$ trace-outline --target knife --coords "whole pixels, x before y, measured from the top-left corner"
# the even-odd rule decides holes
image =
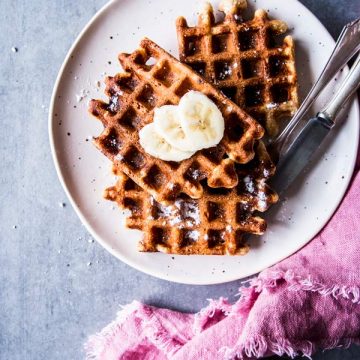
[[[328,135],[335,124],[336,117],[340,110],[346,103],[360,85],[360,54],[353,65],[340,87],[333,97],[321,111],[317,113],[316,117],[310,119],[295,139],[290,144],[285,154],[281,157],[277,166],[277,172],[271,182],[272,187],[281,194],[297,177],[300,173],[308,164],[314,154],[318,149],[323,141]]]
[[[340,69],[344,67],[353,56],[360,51],[360,18],[344,26],[335,46],[335,47],[322,72],[318,79],[306,97],[298,110],[292,119],[278,136],[268,144],[268,149],[271,154],[274,161],[278,161],[287,149],[291,135],[297,127],[297,126],[321,92]]]

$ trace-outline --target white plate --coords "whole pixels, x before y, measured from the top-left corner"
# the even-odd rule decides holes
[[[348,112],[348,117],[334,137],[324,145],[321,154],[308,171],[286,194],[288,200],[274,207],[268,215],[268,231],[262,238],[252,238],[253,247],[249,254],[243,257],[215,256],[174,256],[157,253],[147,254],[137,252],[136,245],[141,236],[140,232],[126,229],[123,224],[125,214],[102,198],[104,188],[115,183],[110,171],[110,162],[91,144],[91,136],[99,135],[102,125],[87,114],[87,103],[90,98],[104,98],[103,89],[97,89],[96,82],[104,78],[104,74],[114,74],[120,70],[117,59],[118,52],[130,52],[134,50],[142,37],[147,36],[177,56],[177,43],[174,23],[177,16],[183,15],[193,24],[196,18],[197,3],[192,0],[166,1],[123,0],[110,2],[93,18],[76,40],[62,66],[53,92],[49,122],[51,145],[58,174],[71,202],[80,218],[92,235],[110,252],[123,261],[139,270],[160,278],[182,283],[195,284],[212,284],[225,282],[249,276],[283,259],[301,248],[324,226],[335,210],[342,198],[353,172],[358,142],[358,104],[354,102]],[[287,0],[285,7],[282,0],[258,0],[255,5],[251,0],[250,5],[270,9],[270,17],[282,19],[295,29],[292,33],[295,39],[297,48],[297,63],[301,97],[308,90],[321,71],[334,45],[334,41],[324,27],[305,7],[295,0]],[[321,105],[321,99],[317,104],[317,110]],[[84,95],[82,102],[76,100]]]

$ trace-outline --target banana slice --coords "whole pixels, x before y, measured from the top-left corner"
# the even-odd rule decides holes
[[[174,161],[178,162],[191,157],[195,152],[183,151],[179,150],[174,147],[170,144],[160,135],[156,131],[154,123],[150,123],[142,128],[139,132],[140,145],[142,146],[147,153],[157,158],[167,161]]]
[[[220,142],[224,134],[224,120],[222,114],[218,108],[207,96],[200,92],[194,91],[190,91],[182,97],[178,106],[178,110],[181,126],[186,137],[191,146],[186,149],[189,151],[194,151],[215,146]]]
[[[188,138],[185,134],[180,123],[180,119],[178,114],[178,106],[170,105],[165,105],[161,107],[154,110],[154,120],[155,128],[156,132],[166,140],[169,144],[178,149],[184,151],[191,151],[192,145]]]

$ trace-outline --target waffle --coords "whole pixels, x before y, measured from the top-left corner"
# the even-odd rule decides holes
[[[252,116],[265,127],[267,138],[274,138],[282,127],[292,116],[298,108],[297,81],[294,54],[294,43],[292,37],[288,35],[282,40],[283,35],[287,30],[287,26],[284,22],[277,20],[270,20],[264,10],[257,10],[253,19],[245,22],[241,16],[247,5],[246,0],[231,0],[223,3],[219,10],[225,13],[225,17],[222,21],[215,23],[212,5],[208,3],[200,14],[197,26],[189,27],[184,17],[179,17],[176,23],[179,48],[179,55],[181,62],[185,63],[218,88],[229,98]]]
[[[200,198],[203,193],[202,180],[207,179],[207,186],[231,188],[237,185],[238,180],[233,162],[246,163],[254,158],[254,142],[263,136],[264,130],[256,121],[186,65],[182,64],[149,39],[143,39],[139,49],[130,54],[119,54],[119,60],[125,72],[106,79],[106,94],[110,99],[108,103],[98,100],[90,100],[89,111],[103,123],[104,129],[101,135],[95,139],[95,144],[121,171],[125,173],[138,185],[149,193],[158,201],[166,204],[174,201],[181,192],[193,198]],[[178,163],[165,161],[152,157],[143,150],[139,143],[139,130],[145,125],[153,121],[153,108],[168,104],[178,104],[181,97],[189,90],[200,91],[209,97],[221,111],[225,122],[225,130],[223,139],[216,147],[196,152],[191,158]]]
[[[217,189],[211,188],[205,184],[203,196],[199,199],[192,199],[184,194],[178,197],[173,205],[165,206],[157,202],[131,179],[115,167],[115,172],[119,177],[116,185],[105,190],[105,198],[117,202],[120,208],[130,210],[131,214],[126,220],[126,227],[143,231],[144,235],[139,244],[139,250],[145,252],[154,252],[159,251],[174,254],[205,254],[209,255],[238,254],[243,255],[247,253],[249,248],[244,238],[244,234],[263,234],[266,228],[266,221],[259,217],[253,215],[255,211],[265,211],[269,206],[277,201],[278,197],[266,184],[266,180],[274,173],[274,167],[262,142],[257,145],[255,158],[248,165],[237,165],[236,170],[241,180],[234,189]]]

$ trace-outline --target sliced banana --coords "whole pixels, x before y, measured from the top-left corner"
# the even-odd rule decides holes
[[[219,109],[207,96],[200,92],[194,91],[190,91],[182,97],[178,106],[178,110],[181,126],[190,145],[187,149],[189,151],[194,151],[215,146],[220,142],[224,134],[224,119]]]
[[[154,123],[150,123],[142,128],[139,132],[140,145],[142,146],[147,153],[157,158],[161,159],[165,161],[176,161],[178,162],[191,157],[195,152],[183,151],[177,149],[167,142],[161,135],[157,133]]]
[[[155,129],[159,135],[163,137],[169,144],[178,149],[184,151],[191,151],[192,144],[186,136],[181,126],[179,117],[178,106],[170,105],[166,105],[159,108],[156,108],[154,112],[154,119]]]

